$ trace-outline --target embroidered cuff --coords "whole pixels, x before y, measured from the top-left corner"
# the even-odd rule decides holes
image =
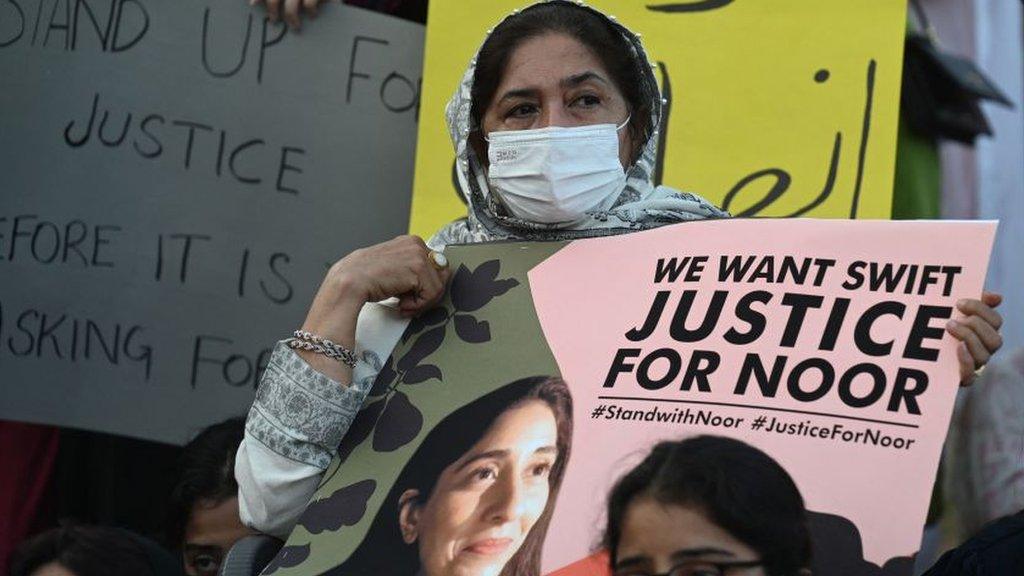
[[[311,367],[283,342],[277,342],[261,381],[246,423],[246,432],[276,453],[289,459],[323,469],[327,468],[341,440],[361,406],[367,392],[365,386],[343,386],[320,373]]]

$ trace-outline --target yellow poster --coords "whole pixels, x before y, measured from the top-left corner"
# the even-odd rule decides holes
[[[906,3],[901,0],[722,0],[594,0],[587,3],[615,17],[628,28],[640,33],[668,100],[667,127],[664,131],[662,184],[701,195],[739,216],[865,218],[890,217]],[[530,3],[522,0],[430,0],[414,190],[410,231],[427,237],[444,224],[467,212],[451,176],[454,153],[444,122],[445,105],[488,30],[509,13]]]

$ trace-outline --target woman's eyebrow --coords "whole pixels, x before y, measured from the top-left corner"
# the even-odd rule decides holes
[[[511,451],[506,449],[501,449],[497,450],[492,450],[473,455],[455,469],[456,472],[461,471],[478,461],[482,460],[499,459],[507,457],[510,455]]]
[[[703,556],[712,555],[734,557],[734,553],[728,550],[712,547],[703,547],[701,548],[690,548],[679,550],[673,553],[671,557],[673,561],[678,561]]]
[[[510,99],[519,98],[529,98],[533,97],[535,98],[539,96],[540,90],[536,88],[520,88],[516,89],[510,90],[503,94],[499,101],[500,102]]]
[[[610,83],[596,72],[590,70],[578,74],[570,76],[560,81],[560,86],[563,88],[572,88],[591,80],[595,80],[606,85]]]
[[[616,569],[642,565],[648,562],[650,558],[640,555],[619,559],[616,563],[614,567]]]
[[[733,552],[723,549],[711,547],[703,547],[701,548],[689,548],[676,551],[670,557],[672,562],[678,562],[686,560],[710,555],[732,557],[736,556]],[[649,561],[648,556],[638,555],[620,559],[616,562],[615,569],[640,565]]]
[[[507,458],[511,455],[511,450],[505,449],[499,449],[497,450],[492,450],[473,455],[455,469],[455,473],[461,471],[475,463],[482,460],[487,460]],[[539,447],[532,453],[537,454],[557,454],[558,450],[554,445]]]
[[[599,74],[590,70],[561,79],[559,86],[564,89],[572,88],[592,80],[607,85],[611,84]],[[538,97],[540,93],[540,89],[536,88],[518,88],[505,92],[499,100],[499,102],[510,99],[517,98],[525,98]]]
[[[221,546],[215,545],[193,544],[187,542],[183,547],[183,551],[187,552],[202,553],[222,553],[222,549]]]

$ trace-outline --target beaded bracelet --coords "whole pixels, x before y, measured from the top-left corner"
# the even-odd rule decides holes
[[[296,330],[291,338],[286,341],[288,346],[294,349],[310,351],[323,355],[343,363],[352,368],[356,366],[357,357],[352,351],[329,340],[303,330]]]

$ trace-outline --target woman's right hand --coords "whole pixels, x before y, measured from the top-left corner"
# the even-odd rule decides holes
[[[332,265],[316,295],[301,329],[331,340],[349,349],[353,349],[355,344],[355,328],[359,312],[364,304],[397,297],[402,316],[411,317],[434,306],[443,297],[450,272],[447,266],[439,269],[432,261],[430,251],[422,239],[415,236],[401,236],[386,242],[354,251]],[[351,380],[351,371],[344,364],[309,351],[299,351],[300,355],[315,369],[336,380],[344,382]]]

